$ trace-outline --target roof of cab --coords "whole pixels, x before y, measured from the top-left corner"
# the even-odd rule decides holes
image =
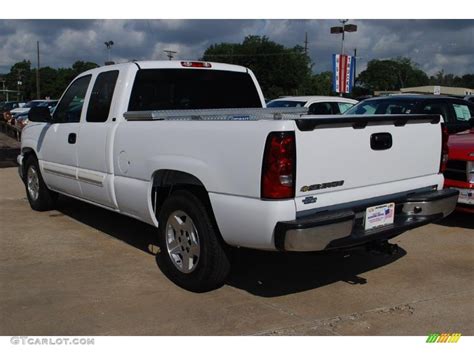
[[[221,70],[239,72],[248,72],[248,69],[242,66],[235,65],[222,63],[210,62],[205,62],[211,64],[211,68],[203,67],[205,68],[187,67],[183,66],[181,62],[202,62],[204,61],[188,60],[175,60],[171,61],[167,60],[157,60],[155,61],[133,61],[122,63],[107,65],[85,71],[80,75],[91,74],[98,72],[102,72],[106,70],[110,70],[123,68],[128,66],[135,65],[142,69],[182,69],[217,70]]]
[[[461,99],[456,97],[441,95],[432,95],[412,94],[398,94],[400,95],[396,95],[382,96],[369,98],[363,101],[368,101],[389,100],[434,100],[457,99]]]

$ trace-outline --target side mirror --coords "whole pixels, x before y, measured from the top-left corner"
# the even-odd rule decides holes
[[[28,117],[29,121],[34,122],[50,122],[52,119],[49,108],[47,107],[33,107],[29,110],[28,115]]]

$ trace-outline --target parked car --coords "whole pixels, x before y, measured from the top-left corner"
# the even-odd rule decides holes
[[[464,100],[466,100],[472,103],[474,103],[474,95],[468,95],[464,97]]]
[[[466,212],[474,213],[474,129],[472,129],[467,131],[456,134],[449,137],[448,145],[449,149],[449,157],[444,175],[445,177],[445,186],[458,189],[460,192],[457,209]]]
[[[29,122],[28,116],[28,112],[24,113],[22,113],[16,116],[15,120],[14,118],[14,123],[15,127],[21,131]],[[52,115],[57,105],[58,100],[54,100],[50,102],[48,102],[48,107],[51,115]],[[45,106],[43,105],[38,105],[41,106]]]
[[[29,111],[32,107],[46,107],[49,109],[56,106],[58,102],[58,100],[34,100],[27,102],[24,106],[20,107],[19,107],[10,111],[10,116],[9,123],[13,126],[17,127],[16,121],[18,117],[27,115]]]
[[[445,121],[449,133],[456,133],[470,128],[474,117],[474,104],[462,99],[447,96],[429,95],[396,95],[366,99],[344,113],[348,115],[396,114],[431,114],[442,115]]]
[[[0,106],[0,118],[3,120],[8,122],[11,118],[11,117],[9,114],[10,111],[19,107],[20,107],[20,102],[16,101],[10,101],[6,102],[3,102]]]
[[[50,108],[56,106],[58,102],[58,100],[34,100],[27,102],[23,107],[19,107],[11,110],[10,113],[11,111],[12,118],[16,118],[18,116],[22,114],[27,114],[32,107],[46,107]]]
[[[458,190],[443,189],[444,179],[440,169],[447,136],[442,134],[441,117],[404,115],[405,125],[395,126],[401,116],[338,116],[333,118],[300,114],[304,110],[296,108],[266,108],[262,92],[254,75],[249,69],[234,65],[194,61],[138,61],[93,69],[78,75],[66,90],[52,116],[46,107],[33,107],[29,113],[30,123],[23,129],[19,169],[31,208],[40,211],[51,209],[59,193],[132,217],[157,227],[158,264],[166,276],[180,286],[193,291],[204,291],[222,286],[230,270],[229,245],[263,250],[303,252],[352,247],[368,243],[386,246],[388,240],[406,231],[440,219],[454,211],[458,196]]]
[[[308,113],[315,115],[331,115],[342,114],[359,102],[358,101],[351,99],[335,96],[289,96],[276,99],[269,102],[266,106],[270,108],[295,107],[303,107],[308,108]]]

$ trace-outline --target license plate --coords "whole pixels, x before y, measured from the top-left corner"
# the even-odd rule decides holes
[[[365,214],[365,230],[369,230],[375,228],[388,225],[393,224],[394,220],[395,210],[395,203],[382,204],[384,205],[368,207]]]
[[[460,203],[474,205],[474,190],[470,189],[457,189],[461,193],[459,194],[458,203]]]

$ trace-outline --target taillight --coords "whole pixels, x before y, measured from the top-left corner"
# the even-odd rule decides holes
[[[197,67],[206,68],[210,68],[212,67],[211,63],[206,62],[190,61],[181,61],[181,65],[184,67]]]
[[[292,198],[295,196],[296,158],[295,137],[294,132],[271,132],[267,138],[265,148],[262,167],[261,188],[261,197],[267,199],[281,199]]]
[[[442,147],[441,152],[440,167],[440,171],[438,172],[442,173],[446,170],[446,166],[448,161],[448,155],[449,151],[448,144],[449,135],[448,130],[445,124],[441,124],[442,134]]]

